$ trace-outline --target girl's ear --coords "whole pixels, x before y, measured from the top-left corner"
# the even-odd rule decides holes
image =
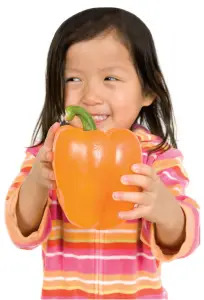
[[[143,106],[148,106],[152,104],[155,100],[157,96],[155,93],[154,93],[149,92],[145,93],[143,103],[142,107]]]

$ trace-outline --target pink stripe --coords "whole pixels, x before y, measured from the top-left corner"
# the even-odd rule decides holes
[[[142,150],[142,163],[145,164],[147,163],[147,155],[144,155],[148,153],[147,152]]]
[[[154,295],[150,295],[142,296],[141,298],[141,296],[137,299],[140,300],[146,299],[149,300],[164,300],[168,299],[168,294],[167,296],[166,290],[164,293],[160,295],[156,294]]]
[[[135,274],[139,271],[143,271],[143,270],[147,271],[151,273],[157,273],[157,266],[155,260],[150,260],[140,256],[132,260],[123,259],[115,260],[105,260],[81,259],[81,260],[74,258],[67,258],[60,255],[55,257],[46,257],[45,264],[45,271],[56,271],[60,270],[67,271],[76,271],[83,273],[90,274],[96,272],[96,266],[98,261],[100,261],[100,265],[101,271],[100,273],[112,275],[110,274]]]
[[[72,247],[73,243],[69,242],[69,249],[68,247],[64,247],[62,238],[61,240],[60,238],[57,245],[55,246],[49,246],[49,251],[46,253],[62,252],[65,254],[71,253],[77,255],[90,255],[94,254],[94,249],[95,251],[96,244],[90,243],[90,248],[83,248],[83,243],[81,243],[81,247],[80,249]],[[115,255],[124,255],[136,255],[139,251],[141,254],[141,252],[147,255],[152,256],[152,253],[149,247],[140,247],[140,242],[138,243],[132,243],[132,249],[123,248],[122,244],[121,243],[121,248],[117,249],[114,248],[104,249],[102,244],[100,244],[101,250],[99,251],[103,252],[103,254],[108,256]]]
[[[50,206],[50,208],[51,216],[52,220],[61,220],[66,223],[70,223],[69,222],[66,217],[63,211],[62,210],[60,205],[54,205],[56,204]]]
[[[192,212],[194,216],[195,227],[194,240],[191,248],[188,253],[187,252],[185,256],[182,257],[187,257],[189,255],[199,246],[200,242],[200,220],[199,213],[196,208],[195,208],[189,203],[184,202],[186,203],[184,204],[191,208]]]
[[[149,132],[148,129],[141,125],[136,123],[134,123],[133,127],[132,125],[133,129],[139,128],[143,129],[147,132]]]
[[[148,156],[148,151],[147,151],[143,149],[142,150],[142,163],[144,164],[148,164],[146,165],[152,166],[152,165],[155,160],[155,156],[157,156],[156,152],[155,152]]]
[[[162,171],[157,173],[162,181],[168,186],[169,185],[173,185],[178,184],[185,188],[188,182],[185,177],[182,176],[182,177],[178,175],[178,173],[172,168],[167,168],[169,169],[162,170]],[[176,179],[170,178],[169,178],[167,174],[164,173],[167,172],[168,172],[169,175],[175,178]]]
[[[151,226],[152,223],[149,221],[145,219],[143,219],[142,222],[142,228],[141,233],[144,238],[148,244],[150,244],[150,240],[151,234],[150,230]]]
[[[177,149],[173,148],[170,148],[170,149],[159,155],[157,159],[159,160],[168,159],[179,157],[183,158],[183,156],[181,152]]]
[[[37,146],[28,147],[26,151],[27,152],[29,152],[35,156],[37,156],[38,153],[43,144],[41,144]]]

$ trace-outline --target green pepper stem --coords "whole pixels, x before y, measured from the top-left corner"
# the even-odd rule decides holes
[[[83,108],[79,106],[73,106],[71,105],[65,108],[65,120],[69,121],[73,120],[75,116],[78,116],[82,122],[83,128],[84,131],[95,130],[97,129],[94,121],[91,115]]]

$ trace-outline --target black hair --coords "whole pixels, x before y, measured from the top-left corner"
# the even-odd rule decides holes
[[[89,40],[109,30],[116,30],[120,39],[128,49],[132,59],[133,64],[138,75],[144,93],[151,93],[155,95],[155,99],[151,105],[143,107],[142,108],[137,118],[129,130],[132,130],[135,124],[144,125],[149,129],[151,133],[162,138],[162,142],[155,147],[150,149],[149,153],[160,150],[162,152],[170,148],[170,145],[177,148],[175,136],[175,123],[170,95],[162,73],[160,68],[154,43],[151,32],[148,28],[137,16],[130,12],[119,8],[104,7],[93,8],[82,11],[74,15],[63,22],[57,30],[51,42],[47,58],[46,79],[46,92],[44,105],[34,130],[32,137],[32,146],[37,146],[44,142],[48,131],[54,122],[59,122],[60,118],[64,113],[64,89],[65,85],[64,72],[66,53],[70,46],[78,42]],[[40,128],[41,130],[41,137],[38,144],[34,145]]]

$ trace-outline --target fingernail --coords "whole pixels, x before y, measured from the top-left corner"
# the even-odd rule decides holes
[[[115,199],[119,199],[119,194],[116,192],[115,191],[112,195],[113,198]]]
[[[122,213],[118,213],[118,217],[122,219],[123,218],[123,214]]]
[[[121,178],[121,182],[125,184],[128,183],[128,178],[126,176],[122,176]]]
[[[139,165],[135,164],[133,165],[132,166],[132,170],[136,172],[139,171],[140,168]]]

